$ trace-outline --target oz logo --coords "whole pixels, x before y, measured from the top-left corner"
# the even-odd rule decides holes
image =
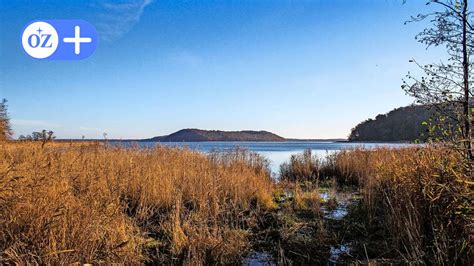
[[[45,22],[34,22],[27,27],[24,31],[22,37],[22,44],[25,51],[31,56],[38,59],[42,59],[46,58],[50,56],[57,50],[58,44],[58,34],[54,27],[49,24]]]
[[[24,30],[22,36],[22,45],[25,52],[32,57],[38,59],[61,60],[79,60],[89,57],[96,50],[98,39],[97,32],[93,26],[87,22],[82,20],[47,20],[43,21],[36,21],[29,24]]]

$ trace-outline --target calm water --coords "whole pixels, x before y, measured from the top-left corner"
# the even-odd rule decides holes
[[[235,147],[244,148],[258,153],[269,159],[271,163],[270,167],[274,173],[278,172],[280,164],[289,160],[290,156],[294,154],[300,153],[306,149],[311,149],[313,153],[323,157],[329,153],[341,150],[361,147],[370,149],[378,147],[404,147],[411,144],[393,143],[358,143],[336,142],[299,141],[287,141],[285,142],[159,142],[140,142],[137,144],[146,147],[151,147],[157,145],[162,145],[176,147],[185,147],[201,151],[206,153],[215,150],[222,151],[237,148]],[[125,142],[120,143],[126,145],[131,143]]]

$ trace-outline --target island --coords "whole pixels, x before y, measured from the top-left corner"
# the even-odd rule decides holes
[[[196,142],[219,141],[285,141],[286,139],[273,133],[266,131],[254,131],[250,130],[236,131],[205,130],[200,129],[183,129],[168,135],[164,136],[159,136],[147,139],[140,140],[142,141],[169,142]]]

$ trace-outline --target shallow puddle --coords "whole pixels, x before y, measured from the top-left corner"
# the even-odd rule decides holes
[[[342,207],[338,206],[335,210],[330,211],[329,210],[327,214],[325,214],[324,218],[328,219],[341,220],[348,214],[347,209],[347,207]]]
[[[334,194],[336,195],[331,195],[327,192],[322,195],[321,194],[321,198],[329,200],[330,198],[335,197],[337,202],[337,206],[333,209],[329,209],[327,206],[323,206],[322,208],[324,215],[324,219],[328,220],[339,221],[344,220],[348,213],[348,209],[359,202],[358,192],[354,191],[352,192],[338,192]],[[332,245],[330,251],[330,256],[327,261],[331,264],[341,263],[341,257],[344,256],[350,255],[352,251],[351,244],[349,243],[341,243],[343,244]]]
[[[334,195],[326,191],[320,192],[320,197],[324,202],[328,202],[331,198],[335,198],[337,202],[337,206],[333,209],[331,209],[326,206],[322,206],[322,210],[324,214],[324,219],[342,220],[348,213],[348,207],[352,205],[357,203],[357,192],[335,192]]]
[[[272,266],[277,265],[275,264],[272,255],[266,252],[257,252],[255,251],[251,253],[243,260],[243,265],[254,266]]]
[[[336,245],[331,247],[330,254],[329,262],[333,263],[337,263],[339,259],[342,255],[345,255],[350,254],[351,250],[351,248],[349,244],[344,244],[340,245]]]

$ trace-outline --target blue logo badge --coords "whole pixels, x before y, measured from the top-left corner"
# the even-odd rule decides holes
[[[37,59],[60,60],[80,60],[89,57],[96,49],[98,41],[98,36],[94,27],[89,23],[83,20],[44,20],[31,22],[24,30],[22,36],[22,46],[26,53],[32,57]]]

